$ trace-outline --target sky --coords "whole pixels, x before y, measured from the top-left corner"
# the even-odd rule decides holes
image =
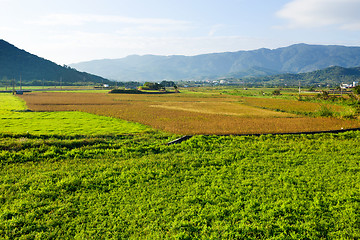
[[[62,65],[97,59],[113,59],[135,54],[142,55],[148,54],[161,55],[195,55],[209,53],[259,49],[264,48],[273,49],[299,43],[333,45],[360,46],[360,0],[170,0],[30,0],[0,0],[0,38],[24,50]]]

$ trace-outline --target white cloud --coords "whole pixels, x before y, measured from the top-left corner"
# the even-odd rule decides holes
[[[76,31],[82,31],[85,29],[91,33],[116,33],[116,35],[127,36],[142,36],[152,34],[163,34],[181,32],[185,32],[194,29],[194,25],[190,22],[163,18],[140,18],[126,17],[114,15],[79,14],[52,14],[44,16],[37,19],[28,21],[26,23],[33,26],[37,26],[46,30],[54,32],[58,34],[62,32],[65,33]]]
[[[134,36],[145,35],[149,33],[160,33],[179,32],[177,31],[184,32],[190,30],[194,27],[186,25],[165,25],[157,25],[145,24],[141,24],[139,25],[134,25],[121,27],[114,32],[118,34],[118,35],[127,36]]]
[[[290,22],[284,27],[291,28],[311,28],[318,27],[335,26],[341,29],[354,30],[360,30],[360,13],[359,15],[360,4],[360,0],[295,0],[285,5],[281,10],[277,12],[277,16],[288,20]]]
[[[216,32],[217,32],[225,26],[222,24],[215,24],[217,25],[213,25],[210,30],[208,34],[208,36],[214,36]]]
[[[84,14],[51,14],[39,18],[38,20],[31,20],[26,23],[46,26],[61,25],[71,25],[78,26],[83,25],[89,23],[112,23],[131,24],[135,24],[139,25],[143,24],[158,25],[189,25],[190,22],[170,19],[160,18],[137,18],[127,17],[112,15],[106,15]]]

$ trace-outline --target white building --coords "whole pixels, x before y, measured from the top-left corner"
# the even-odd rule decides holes
[[[349,88],[353,88],[359,85],[359,82],[354,82],[351,84],[343,84],[345,83],[340,84],[340,88],[345,89]]]

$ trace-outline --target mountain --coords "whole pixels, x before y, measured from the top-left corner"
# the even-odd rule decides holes
[[[360,67],[348,68],[337,66],[333,66],[323,69],[305,73],[293,74],[280,74],[271,76],[267,76],[258,78],[247,79],[247,83],[257,84],[262,84],[267,83],[271,85],[281,85],[285,84],[290,85],[298,85],[300,80],[302,85],[312,86],[321,85],[339,86],[341,83],[345,83],[350,84],[354,82],[359,82],[360,78]]]
[[[24,51],[5,41],[0,39],[0,85],[9,84],[10,80],[8,79],[16,79],[17,81],[21,78],[23,85],[59,85],[60,83],[64,85],[78,85],[102,83],[110,83],[110,81],[101,77],[90,74],[89,73],[81,72],[66,66],[62,66],[55,64],[55,63]]]
[[[69,65],[77,69],[121,81],[160,81],[164,79],[171,80],[204,79],[205,78],[232,77],[240,77],[263,76],[271,74],[286,73],[297,73],[308,72],[321,69],[332,66],[351,67],[360,66],[360,47],[332,46],[298,44],[290,46],[271,50],[264,48],[258,50],[205,54],[194,56],[166,56],[146,55],[142,56],[134,55],[118,59],[108,59],[85,62]]]

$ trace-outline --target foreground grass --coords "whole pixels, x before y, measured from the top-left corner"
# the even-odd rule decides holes
[[[127,134],[153,131],[151,128],[137,123],[130,122],[115,118],[100,116],[88,113],[72,111],[58,112],[26,112],[27,107],[24,101],[19,98],[8,93],[0,93],[0,124],[2,133],[31,134],[38,134],[71,135],[97,135],[102,134],[106,135],[111,134]]]
[[[231,137],[197,136],[178,145],[164,146],[173,136],[165,134],[147,134],[110,137],[53,137],[26,135],[1,135],[0,159],[2,166],[0,172],[0,238],[9,239],[207,239],[360,239],[360,149],[356,146],[360,138],[359,131],[339,134],[325,134],[290,136]]]

